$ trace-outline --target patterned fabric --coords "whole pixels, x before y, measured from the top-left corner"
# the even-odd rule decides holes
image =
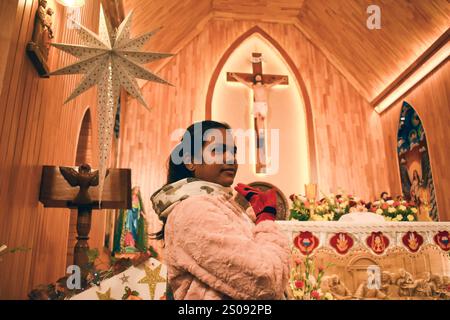
[[[211,195],[224,195],[228,200],[234,196],[231,188],[222,186],[218,184],[194,178],[186,178],[164,186],[155,192],[151,197],[152,204],[155,212],[158,216],[160,220],[165,220],[176,205],[180,202],[192,196],[208,194]]]

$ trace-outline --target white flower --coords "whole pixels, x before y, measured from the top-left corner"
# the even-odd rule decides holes
[[[383,210],[379,208],[376,210],[376,213],[381,215],[383,212]]]
[[[392,200],[387,200],[386,203],[390,205],[391,205],[395,202]]]
[[[334,299],[333,295],[329,292],[328,292],[324,295],[324,299],[327,300],[334,300]]]
[[[402,211],[406,211],[406,207],[402,205],[401,205],[397,208]]]
[[[417,209],[415,208],[411,208],[411,210],[413,213],[417,213]]]
[[[376,201],[374,201],[373,204],[374,206],[378,206],[380,203],[380,201],[378,200]]]
[[[393,213],[396,212],[396,209],[392,207],[389,207],[388,210],[389,213]]]
[[[414,220],[414,216],[412,215],[408,215],[407,218],[409,221],[413,221]]]
[[[401,221],[403,218],[404,217],[400,214],[398,214],[395,219],[398,221]]]
[[[386,221],[392,221],[392,218],[388,216],[386,216],[384,217]]]
[[[341,202],[340,207],[344,209],[346,207],[346,203],[342,203]]]

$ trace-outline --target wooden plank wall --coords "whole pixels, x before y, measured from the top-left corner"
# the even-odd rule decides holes
[[[53,282],[65,274],[69,224],[69,209],[45,209],[38,201],[39,188],[42,165],[74,165],[81,122],[87,107],[91,108],[93,127],[96,127],[96,93],[94,88],[67,105],[62,104],[80,78],[76,76],[40,79],[25,53],[26,44],[31,39],[38,0],[20,0],[15,17],[13,32],[10,39],[10,48],[5,72],[4,83],[0,98],[0,244],[6,243],[9,247],[24,246],[32,249],[28,252],[9,255],[0,262],[0,299],[15,299],[26,298],[27,293],[37,285]],[[66,29],[64,8],[53,1],[49,1],[49,5],[56,9],[55,18],[56,42],[78,43],[75,31]],[[81,17],[84,24],[93,30],[98,30],[99,0],[91,0],[83,7]],[[52,49],[49,66],[52,70],[72,62],[73,58]],[[101,215],[94,215],[91,234],[95,236],[98,229],[102,232]],[[96,150],[97,133],[93,130],[93,150]]]
[[[372,198],[379,195],[382,190],[389,190],[384,151],[385,150],[379,117],[368,104],[314,45],[294,26],[288,25],[247,21],[215,20],[210,21],[202,32],[160,71],[160,75],[174,84],[175,88],[149,83],[143,88],[145,97],[152,109],[149,113],[132,99],[123,111],[125,120],[122,134],[121,167],[132,167],[133,184],[141,186],[147,212],[151,211],[149,196],[165,182],[166,163],[170,150],[176,143],[168,141],[172,131],[178,128],[185,128],[194,121],[204,120],[205,101],[208,85],[213,71],[224,52],[236,38],[257,24],[280,44],[292,58],[305,81],[311,103],[315,129],[319,183],[320,188],[326,191],[339,187],[365,198]],[[152,219],[153,231],[159,228],[158,220]]]
[[[386,148],[385,150],[387,165],[389,183],[392,189],[397,193],[401,193],[401,187],[397,156],[397,135],[402,101],[406,101],[414,107],[422,121],[426,133],[433,176],[434,181],[440,219],[446,221],[450,221],[450,198],[448,194],[450,191],[450,171],[448,168],[448,160],[450,156],[450,148],[449,144],[450,134],[449,126],[450,120],[450,64],[448,59],[445,63],[426,78],[392,107],[380,115],[381,119]]]

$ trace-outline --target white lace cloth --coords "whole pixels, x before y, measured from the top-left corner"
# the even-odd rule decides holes
[[[450,251],[442,249],[434,240],[435,236],[440,232],[446,232],[450,233],[450,222],[388,222],[377,218],[378,215],[366,213],[352,213],[347,215],[345,221],[299,221],[295,220],[287,221],[275,221],[283,232],[284,231],[290,240],[291,246],[294,246],[294,240],[299,233],[308,231],[318,238],[319,243],[311,255],[321,248],[328,248],[338,253],[330,243],[330,239],[337,233],[345,233],[353,238],[354,243],[352,247],[346,254],[357,248],[364,248],[373,253],[372,249],[367,243],[367,238],[371,236],[373,232],[380,232],[389,239],[389,244],[384,252],[378,255],[383,255],[395,248],[403,247],[406,250],[408,250],[402,239],[407,232],[415,232],[423,237],[423,243],[417,251],[412,253],[418,253],[426,247],[433,246],[442,251],[445,255]],[[441,240],[446,241],[441,236]],[[447,247],[450,248],[450,243]]]

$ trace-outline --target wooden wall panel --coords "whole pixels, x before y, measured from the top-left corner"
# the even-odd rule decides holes
[[[397,134],[402,101],[406,101],[416,110],[420,117],[426,133],[435,188],[440,219],[446,221],[450,221],[450,199],[449,195],[450,189],[450,170],[448,170],[448,160],[450,157],[450,149],[449,145],[450,135],[449,125],[450,121],[450,64],[447,58],[447,62],[442,65],[408,93],[404,97],[388,110],[381,114],[381,120],[382,124],[386,150],[385,151],[387,164],[389,184],[396,193],[401,194],[401,185],[398,165],[397,148]]]
[[[0,208],[0,243],[6,243],[9,247],[24,246],[30,248],[28,252],[9,255],[0,263],[0,299],[15,299],[26,298],[27,293],[37,285],[53,282],[65,274],[69,221],[69,209],[45,209],[38,201],[39,189],[42,165],[74,165],[75,161],[78,137],[83,116],[89,105],[93,114],[93,126],[96,127],[96,94],[95,89],[89,91],[71,103],[62,105],[80,77],[53,77],[49,79],[40,79],[25,53],[26,44],[31,39],[34,22],[34,15],[38,4],[38,0],[19,0],[5,74],[4,83],[0,96]],[[64,42],[77,43],[76,31],[67,29],[65,23],[65,9],[53,1],[49,1],[49,5],[56,9],[55,18],[56,42]],[[94,30],[98,29],[99,1],[86,1],[86,6],[82,8],[81,18],[83,23]],[[49,62],[52,70],[73,61],[73,58],[52,49]],[[94,218],[92,234],[102,229]],[[98,136],[94,130],[93,134],[94,150]]]
[[[13,32],[14,22],[16,18],[16,13],[19,0],[10,0],[6,1],[0,1],[0,20],[1,22],[0,35],[0,92],[1,92],[3,85],[3,78],[6,68],[9,51],[10,46],[13,39]]]
[[[341,187],[348,191],[366,198],[372,198],[378,195],[384,190],[389,190],[384,155],[384,146],[379,117],[349,83],[325,57],[296,27],[289,25],[245,21],[221,20],[216,19],[209,22],[201,33],[161,70],[160,75],[172,82],[176,87],[165,87],[158,84],[149,83],[143,88],[145,97],[153,110],[149,113],[132,99],[124,110],[124,117],[121,154],[121,167],[132,167],[133,184],[141,186],[147,211],[151,208],[149,198],[152,193],[165,182],[165,166],[170,150],[175,143],[169,141],[170,133],[177,128],[185,128],[194,121],[204,120],[206,94],[211,76],[220,58],[233,41],[256,24],[269,34],[283,47],[293,60],[305,82],[311,103],[315,129],[319,183],[320,188],[326,192]],[[159,224],[153,219],[153,230],[159,229]]]

